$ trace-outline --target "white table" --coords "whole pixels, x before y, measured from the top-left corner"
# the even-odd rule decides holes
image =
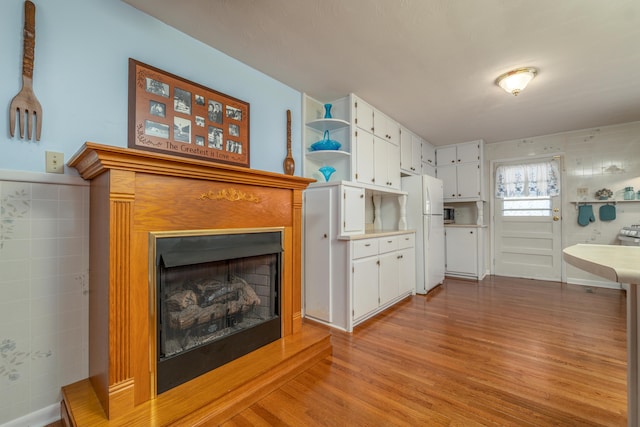
[[[628,391],[628,407],[627,414],[629,427],[639,427],[638,412],[640,405],[639,386],[640,382],[639,361],[640,352],[639,345],[640,341],[639,336],[640,329],[639,324],[638,308],[640,304],[638,298],[638,285],[640,285],[640,246],[595,245],[589,244],[579,244],[563,249],[563,257],[565,261],[576,267],[614,282],[630,284],[627,296],[627,343],[628,365],[627,373]]]

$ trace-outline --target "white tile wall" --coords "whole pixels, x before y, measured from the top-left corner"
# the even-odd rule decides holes
[[[562,216],[563,242],[564,247],[579,243],[608,244],[618,244],[617,235],[621,227],[632,224],[640,224],[640,202],[620,204],[616,205],[617,217],[615,221],[605,222],[598,220],[598,203],[593,205],[596,221],[584,227],[577,224],[578,211],[572,201],[579,200],[577,189],[583,187],[588,188],[589,199],[595,199],[594,193],[601,188],[607,188],[613,190],[615,199],[621,200],[624,187],[633,186],[636,192],[640,189],[640,121],[625,124],[570,132],[497,143],[485,144],[485,164],[486,182],[490,183],[491,161],[518,159],[534,156],[562,154],[564,159],[562,190],[563,196]],[[565,265],[567,282],[611,286],[618,286],[569,265]],[[487,194],[494,193],[490,188]]]
[[[59,403],[61,396],[60,390],[62,386],[88,377],[88,261],[89,227],[89,187],[81,180],[72,184],[49,183],[46,175],[34,181],[4,179],[4,173],[0,183],[0,319],[0,359],[0,424]]]

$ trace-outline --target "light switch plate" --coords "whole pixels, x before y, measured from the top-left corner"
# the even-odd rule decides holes
[[[55,173],[64,174],[64,153],[46,151],[46,173]]]
[[[588,188],[584,187],[579,187],[581,188],[577,188],[577,196],[582,197],[584,197],[588,195]]]

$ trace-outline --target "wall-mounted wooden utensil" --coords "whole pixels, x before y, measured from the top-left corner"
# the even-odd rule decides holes
[[[285,174],[289,175],[293,175],[295,170],[295,164],[294,160],[292,156],[291,147],[291,111],[289,109],[286,113],[287,117],[287,155],[283,163],[283,167]]]
[[[20,91],[12,100],[10,106],[10,134],[13,138],[15,132],[16,118],[19,126],[20,137],[24,138],[24,129],[27,128],[27,139],[32,139],[32,129],[35,124],[36,130],[36,140],[40,140],[42,124],[42,108],[33,91],[32,85],[35,51],[35,5],[31,1],[27,0],[24,7],[23,56],[22,87]]]

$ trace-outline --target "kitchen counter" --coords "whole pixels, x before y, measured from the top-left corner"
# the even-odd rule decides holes
[[[629,289],[627,295],[627,343],[628,365],[627,371],[628,387],[628,407],[627,414],[629,427],[638,427],[639,421],[640,394],[639,396],[640,378],[639,361],[640,328],[638,312],[640,305],[638,290],[640,283],[640,246],[631,246],[579,244],[563,249],[563,257],[566,262],[585,271],[616,282],[629,284]]]
[[[445,227],[458,228],[485,228],[489,227],[487,225],[467,224],[459,224],[453,223],[455,224],[444,224]]]
[[[412,229],[407,230],[393,230],[381,231],[383,230],[375,231],[368,231],[362,234],[341,236],[338,236],[338,240],[356,240],[372,238],[391,236],[400,235],[411,234],[415,234],[416,230]]]

